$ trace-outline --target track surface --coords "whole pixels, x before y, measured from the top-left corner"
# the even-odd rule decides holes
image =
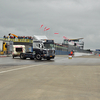
[[[18,58],[12,59],[12,57],[8,57],[0,58],[0,100],[100,100],[100,58],[98,57],[75,57],[69,60],[67,56],[56,56],[55,60],[46,61],[46,60],[39,61],[35,60],[25,59],[27,60],[22,60]]]

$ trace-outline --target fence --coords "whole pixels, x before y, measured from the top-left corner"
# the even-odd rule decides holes
[[[55,51],[55,55],[67,55],[71,53],[68,51],[56,50]]]

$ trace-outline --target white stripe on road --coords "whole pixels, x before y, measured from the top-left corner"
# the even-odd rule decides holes
[[[33,65],[25,67],[18,68],[14,69],[7,70],[5,71],[1,71],[0,74],[8,72],[14,71],[22,69],[24,69],[37,66],[42,65],[48,64],[49,63],[45,63],[43,64]]]
[[[4,71],[1,71],[0,74],[9,72],[18,70],[23,69],[24,69],[37,66],[42,65],[44,65],[50,63],[50,62],[46,63],[36,65],[32,65],[25,67],[17,68]],[[60,57],[58,60],[58,61],[55,62],[59,62],[59,59],[60,61],[65,60],[65,58],[61,59]]]

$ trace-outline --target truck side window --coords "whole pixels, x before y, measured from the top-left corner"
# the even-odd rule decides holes
[[[40,49],[40,45],[39,43],[39,47]]]

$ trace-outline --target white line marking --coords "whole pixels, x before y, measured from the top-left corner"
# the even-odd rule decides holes
[[[24,69],[36,66],[48,64],[46,63],[43,64],[33,65],[25,67],[18,68],[14,69],[7,70],[5,71],[1,71],[0,74],[8,72],[14,71],[22,69]]]
[[[48,63],[46,63],[35,65],[31,65],[27,67],[23,67],[14,69],[7,70],[5,71],[1,71],[0,74],[9,72],[18,70],[23,69],[24,69],[36,66],[43,65],[50,63],[49,61]],[[60,60],[65,60],[65,58],[63,59],[59,58],[58,61],[55,62],[59,62],[59,60],[62,61]]]

